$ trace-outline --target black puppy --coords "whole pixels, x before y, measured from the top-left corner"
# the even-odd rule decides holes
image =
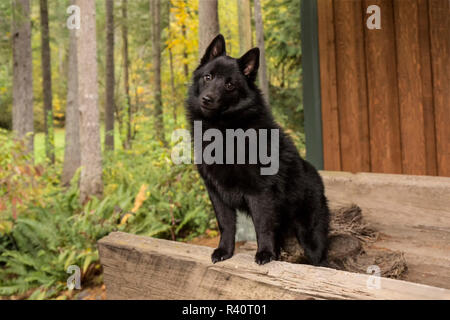
[[[235,245],[236,217],[236,209],[247,212],[253,220],[257,237],[258,247],[255,260],[258,264],[265,264],[279,257],[284,238],[293,233],[301,244],[310,263],[316,265],[326,265],[329,222],[329,213],[322,180],[315,168],[301,158],[290,138],[275,121],[269,109],[255,83],[259,62],[259,48],[253,48],[239,59],[235,59],[226,55],[225,41],[222,35],[218,35],[208,47],[198,67],[195,71],[187,102],[187,117],[194,132],[194,121],[201,121],[202,130],[214,129],[220,131],[225,137],[227,129],[241,129],[245,132],[250,129],[256,130],[265,129],[269,132],[278,129],[279,137],[273,136],[267,140],[268,150],[279,153],[279,168],[271,174],[262,175],[261,170],[266,164],[260,160],[256,163],[248,163],[252,155],[247,153],[245,164],[229,164],[225,160],[229,155],[229,148],[223,156],[224,160],[209,164],[203,163],[197,164],[198,170],[206,185],[218,222],[221,235],[219,247],[211,254],[213,263],[232,257]],[[196,151],[203,152],[209,143],[203,142]],[[252,150],[247,139],[245,145],[247,150]],[[223,143],[223,150],[226,150],[225,139],[218,143]],[[231,156],[234,161],[237,157],[235,151]],[[276,148],[270,149],[275,144]]]

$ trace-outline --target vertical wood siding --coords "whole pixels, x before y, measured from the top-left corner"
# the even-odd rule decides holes
[[[357,172],[401,173],[405,174],[450,176],[450,19],[449,0],[318,0],[319,56],[320,60],[324,169]],[[367,6],[376,4],[381,8],[381,30],[369,30],[365,25],[369,16],[366,12]]]

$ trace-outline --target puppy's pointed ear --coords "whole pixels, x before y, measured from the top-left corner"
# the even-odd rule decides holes
[[[201,60],[200,64],[203,65],[216,58],[223,55],[226,55],[226,48],[224,36],[220,34],[214,38],[206,50],[204,55]]]
[[[246,77],[253,81],[257,80],[256,79],[257,72],[259,67],[259,57],[260,53],[259,48],[254,48],[245,53],[239,60],[238,58],[238,63],[241,71]]]

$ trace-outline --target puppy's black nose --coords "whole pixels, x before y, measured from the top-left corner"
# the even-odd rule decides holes
[[[208,95],[204,96],[202,98],[203,103],[207,105],[208,104],[212,103],[213,102],[213,98],[212,98]]]

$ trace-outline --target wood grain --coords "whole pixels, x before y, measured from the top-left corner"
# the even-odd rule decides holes
[[[398,173],[402,173],[401,143],[397,85],[394,22],[392,1],[384,0],[377,0],[375,1],[364,1],[364,9],[371,5],[379,5],[381,12],[381,29],[368,30],[364,27],[365,37],[366,59],[369,117],[371,161],[371,172]]]
[[[406,174],[423,175],[427,174],[426,158],[424,112],[421,73],[421,56],[419,40],[418,4],[416,0],[410,1],[394,1],[394,7],[397,65],[400,118],[402,158],[402,173]]]
[[[104,279],[108,299],[316,299],[450,299],[450,290],[384,278],[380,278],[380,289],[373,289],[367,286],[368,275],[352,273],[325,268],[275,261],[263,266],[258,266],[251,255],[241,253],[226,261],[216,264],[211,264],[210,257],[213,249],[194,245],[133,235],[115,231],[98,242],[100,257],[104,270]]]
[[[431,55],[433,82],[433,93],[435,116],[436,140],[438,175],[443,176],[450,176],[450,81],[450,6],[449,1],[435,0],[429,0],[430,42],[431,40]]]
[[[363,18],[361,10],[361,3],[358,1],[334,1],[334,7],[336,50],[337,98],[339,111],[339,124],[341,155],[341,166],[342,170],[351,172],[366,171],[371,171],[370,162],[369,136],[366,81],[363,24]]]
[[[426,155],[426,175],[437,175],[436,143],[435,128],[435,121],[433,99],[432,77],[431,66],[430,43],[428,9],[428,5],[427,0],[418,0],[418,11],[420,54],[420,65],[422,84],[422,99],[424,119],[424,128]]]
[[[442,177],[364,173],[352,174],[347,172],[321,172],[325,187],[326,195],[332,207],[356,204],[362,209],[363,217],[374,227],[381,232],[381,237],[374,245],[392,250],[398,250],[404,252],[408,267],[407,280],[442,287],[450,289],[450,200],[449,194],[450,186],[450,178]]]
[[[341,169],[341,159],[339,124],[336,79],[336,72],[334,22],[333,1],[331,0],[317,1],[318,17],[319,47],[320,69],[321,93],[322,123],[323,146],[324,160],[324,169],[337,171]]]

